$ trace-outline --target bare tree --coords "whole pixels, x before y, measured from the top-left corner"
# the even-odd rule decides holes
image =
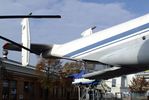
[[[132,79],[134,80],[131,81],[131,85],[129,85],[129,88],[131,92],[138,93],[145,93],[148,89],[149,85],[149,81],[148,81],[143,77],[136,76],[138,77]]]

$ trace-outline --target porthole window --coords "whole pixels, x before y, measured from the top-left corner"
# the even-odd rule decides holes
[[[147,38],[144,36],[141,38],[144,40]]]

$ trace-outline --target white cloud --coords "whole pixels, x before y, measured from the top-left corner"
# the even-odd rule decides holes
[[[43,9],[36,12],[40,13],[43,12],[50,13],[54,13],[63,15],[61,20],[55,20],[43,21],[42,24],[44,27],[41,26],[41,22],[38,23],[38,28],[34,28],[33,30],[40,29],[42,29],[37,32],[42,33],[43,33],[43,36],[48,37],[47,41],[48,39],[50,42],[51,37],[55,38],[52,40],[55,40],[59,42],[57,43],[69,41],[75,38],[80,37],[80,33],[84,30],[90,27],[97,25],[98,29],[99,30],[121,22],[125,21],[134,17],[135,16],[128,11],[124,9],[123,8],[123,4],[114,3],[108,4],[103,4],[89,3],[81,2],[77,0],[66,0],[62,2],[57,4],[56,6],[51,9]],[[49,37],[45,34],[51,34],[51,33],[55,35],[49,35]],[[49,29],[48,31],[45,29]],[[62,39],[59,40],[59,37],[60,38]],[[63,38],[62,36],[63,33]],[[58,41],[57,39],[58,38]]]
[[[102,29],[124,21],[126,21],[134,17],[135,15],[128,11],[123,8],[123,4],[119,3],[102,4],[90,3],[82,2],[78,0],[38,0],[34,1],[26,0],[6,0],[2,2],[2,0],[1,0],[0,7],[0,15],[7,14],[27,14],[31,12],[33,12],[33,14],[58,14],[62,15],[62,19],[35,20],[31,20],[31,28],[32,40],[33,42],[44,43],[63,43],[79,37],[80,37],[80,33],[84,30],[88,28],[96,25],[98,27],[97,31]],[[16,41],[20,41],[21,39],[20,20],[0,20],[0,33],[4,36],[8,37]]]

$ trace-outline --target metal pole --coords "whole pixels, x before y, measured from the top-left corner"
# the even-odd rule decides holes
[[[80,95],[80,87],[78,86],[77,85],[78,89],[78,100],[81,100]]]
[[[92,96],[93,98],[92,99],[94,100],[94,87],[92,90]]]

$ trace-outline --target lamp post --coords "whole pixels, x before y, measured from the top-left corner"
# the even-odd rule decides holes
[[[5,60],[3,59],[7,59],[8,51],[9,50],[3,49],[2,56],[3,54],[3,57],[0,61],[0,77],[1,79],[5,79],[7,75],[7,71],[5,65],[3,61]]]

